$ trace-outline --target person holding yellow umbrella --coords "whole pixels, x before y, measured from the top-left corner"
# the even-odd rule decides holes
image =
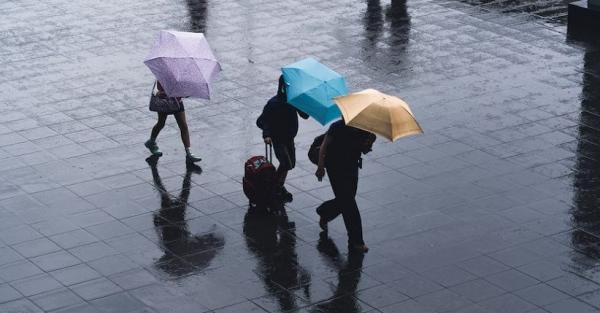
[[[362,221],[355,198],[358,184],[358,171],[362,166],[362,160],[361,155],[370,152],[376,138],[373,132],[393,141],[403,137],[423,132],[408,105],[402,100],[396,97],[390,96],[373,89],[369,89],[346,96],[336,97],[334,100],[342,113],[343,119],[332,124],[327,132],[319,149],[318,167],[315,174],[321,182],[326,170],[335,196],[332,200],[327,201],[316,209],[320,217],[319,225],[326,232],[328,222],[342,214],[348,235],[348,243],[350,251],[367,252],[368,248],[364,242],[362,231]]]

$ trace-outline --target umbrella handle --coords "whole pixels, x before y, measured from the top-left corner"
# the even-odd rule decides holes
[[[265,157],[266,157],[268,162],[271,163],[272,163],[272,144],[266,144],[265,142]]]

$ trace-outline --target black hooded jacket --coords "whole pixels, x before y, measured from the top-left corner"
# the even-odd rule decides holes
[[[297,109],[285,101],[285,95],[281,94],[273,97],[268,101],[264,108],[262,113],[257,120],[257,126],[263,130],[263,138],[270,137],[276,141],[291,140],[297,135],[298,129],[298,114],[305,119],[309,118],[307,114]]]
[[[265,106],[262,113],[258,118],[256,122],[257,126],[263,130],[263,138],[269,137],[276,141],[288,141],[293,139],[297,135],[298,129],[298,114],[305,119],[309,118],[307,114],[297,109],[287,102],[286,95],[286,84],[282,75],[280,76],[278,86],[277,95],[270,99]]]

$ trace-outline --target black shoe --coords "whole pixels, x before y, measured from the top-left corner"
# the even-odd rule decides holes
[[[289,192],[287,191],[285,187],[281,187],[279,194],[281,199],[284,203],[288,203],[293,201],[293,195]]]
[[[159,156],[155,155],[149,156],[151,157],[146,158],[146,162],[147,162],[149,166],[154,167],[158,166],[157,165],[158,159],[159,161]]]
[[[364,244],[349,244],[348,248],[350,253],[367,253],[369,250],[369,248]]]
[[[187,153],[189,154],[186,154],[186,163],[189,164],[193,164],[202,160],[200,157],[198,157],[191,153]]]
[[[323,232],[327,233],[328,231],[328,223],[326,219],[322,217],[320,217],[319,221],[319,225]]]

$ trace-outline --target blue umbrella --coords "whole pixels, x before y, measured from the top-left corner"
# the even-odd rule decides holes
[[[311,57],[283,67],[282,71],[287,87],[287,98],[288,102],[300,110],[310,115],[323,125],[340,117],[341,113],[333,101],[334,97],[347,95],[348,93],[344,77],[312,58]]]

